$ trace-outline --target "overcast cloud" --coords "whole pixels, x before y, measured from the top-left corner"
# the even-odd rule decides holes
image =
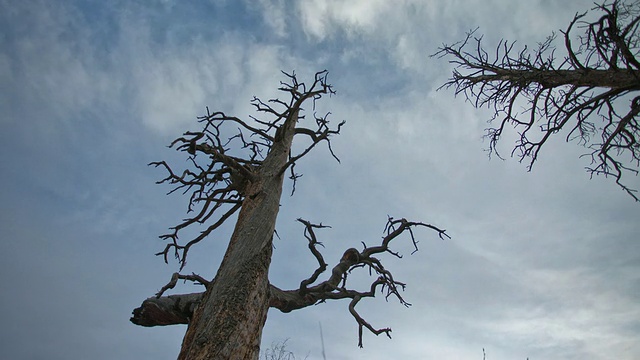
[[[286,314],[271,309],[263,335],[263,347],[288,339],[287,345],[299,358],[321,359],[320,322],[327,359],[482,359],[484,347],[488,359],[639,359],[640,351],[640,206],[609,179],[589,177],[577,143],[549,142],[531,173],[515,159],[488,159],[481,137],[491,114],[474,108],[449,90],[436,91],[453,70],[446,60],[428,57],[442,44],[461,40],[466,31],[478,27],[489,46],[504,38],[531,45],[566,27],[574,14],[591,8],[591,0],[552,1],[466,0],[344,1],[330,0],[190,1],[0,0],[0,153],[0,222],[3,250],[0,255],[3,289],[1,297],[0,357],[6,359],[175,359],[186,327],[142,328],[129,323],[130,312],[167,282],[179,265],[152,255],[165,246],[158,237],[184,216],[187,198],[165,195],[169,187],[154,184],[166,174],[145,164],[165,159],[180,167],[185,159],[165,146],[184,131],[198,129],[195,119],[209,108],[246,118],[252,113],[251,97],[276,97],[282,70],[296,72],[301,80],[311,80],[314,72],[326,69],[337,94],[318,103],[318,112],[331,111],[333,121],[347,120],[341,136],[332,139],[339,165],[323,147],[306,157],[296,169],[305,174],[297,183],[295,197],[283,197],[271,274],[272,284],[291,289],[314,270],[314,260],[306,247],[298,217],[333,226],[319,232],[327,261],[334,263],[346,248],[378,242],[388,215],[428,222],[447,229],[453,239],[442,241],[428,231],[417,231],[420,251],[412,255],[408,239],[397,240],[395,247],[405,258],[383,258],[396,278],[409,284],[404,297],[413,307],[378,298],[361,302],[360,312],[374,327],[393,327],[393,340],[364,333],[364,350],[357,347],[357,327],[344,301],[323,304]],[[192,252],[186,271],[212,278],[224,252],[232,223]],[[177,292],[195,292],[198,288],[186,283]],[[513,133],[500,144],[508,154]],[[628,177],[627,184],[639,189],[640,179]]]

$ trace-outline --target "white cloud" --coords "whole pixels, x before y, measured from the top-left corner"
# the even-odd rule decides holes
[[[358,0],[346,2],[337,0],[313,0],[298,3],[299,10],[304,30],[308,35],[320,40],[333,35],[336,30],[344,31],[351,35],[355,35],[361,33],[369,33],[382,24],[390,9],[398,7],[398,3],[379,0],[370,1],[364,0]]]
[[[286,7],[288,4],[283,0],[259,0],[258,3],[260,7],[259,11],[262,14],[263,20],[271,29],[276,36],[281,37],[285,37],[287,34],[287,14]],[[244,2],[249,6],[254,2],[248,1]]]

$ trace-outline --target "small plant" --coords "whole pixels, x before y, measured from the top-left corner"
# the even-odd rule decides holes
[[[272,343],[270,348],[265,350],[264,355],[264,360],[295,360],[296,358],[293,352],[286,350],[286,344],[289,339],[286,339],[280,343],[274,342]]]

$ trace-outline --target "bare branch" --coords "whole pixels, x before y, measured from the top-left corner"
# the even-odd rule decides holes
[[[315,109],[315,101],[326,94],[330,95],[336,93],[327,82],[327,70],[315,74],[314,81],[309,87],[304,83],[298,81],[294,73],[283,73],[288,81],[281,83],[279,90],[289,95],[290,100],[270,99],[266,103],[255,96],[251,102],[257,112],[270,116],[271,120],[266,121],[250,116],[251,122],[220,112],[211,112],[207,106],[206,115],[197,118],[204,127],[199,132],[186,132],[168,146],[189,154],[188,161],[190,166],[180,172],[175,172],[165,161],[153,162],[148,164],[166,169],[168,175],[156,183],[167,183],[174,186],[169,194],[180,190],[183,194],[191,193],[187,211],[194,214],[185,219],[179,224],[171,228],[172,232],[159,237],[170,242],[159,253],[167,263],[170,251],[180,263],[180,269],[184,268],[190,247],[201,241],[239,210],[247,196],[254,196],[253,184],[259,183],[265,157],[276,143],[282,140],[283,132],[289,130],[291,139],[297,132],[295,123],[304,118],[302,106],[307,100],[311,100]],[[290,167],[292,173],[293,191],[295,191],[295,182],[300,176],[293,171],[296,162],[305,155],[319,142],[326,141],[332,156],[337,159],[330,146],[329,137],[338,133],[344,122],[338,125],[337,129],[330,129],[326,117],[316,118],[317,130],[310,130],[300,127],[299,133],[313,136],[312,144],[301,154],[294,156],[283,166],[279,164],[275,169],[282,172]],[[177,242],[180,231],[195,224],[201,225],[207,223],[214,218],[213,224],[209,226],[197,236],[184,245]]]
[[[306,279],[301,282],[299,290],[301,295],[304,296],[307,291],[307,286],[315,282],[321,273],[322,273],[327,269],[327,264],[324,260],[323,256],[317,249],[316,245],[324,246],[317,239],[313,229],[316,228],[330,228],[330,226],[325,226],[321,224],[313,224],[303,219],[299,218],[298,221],[305,225],[305,229],[304,234],[305,238],[309,241],[308,245],[309,249],[316,259],[318,263],[318,267],[310,277]]]
[[[363,348],[362,338],[363,332],[363,327],[365,327],[370,331],[377,336],[383,333],[387,335],[387,337],[391,339],[391,335],[390,334],[392,330],[391,328],[386,328],[376,329],[360,316],[358,312],[354,308],[363,297],[357,294],[352,300],[349,305],[349,311],[356,320],[358,324],[358,347]],[[379,279],[372,284],[372,288],[369,293],[373,295],[377,286],[383,284],[383,279]]]
[[[347,122],[344,121],[340,122],[335,130],[328,129],[328,121],[325,116],[324,118],[315,118],[319,128],[315,131],[304,128],[295,128],[296,134],[303,134],[311,138],[312,142],[307,148],[297,155],[289,157],[290,159],[280,172],[284,172],[289,167],[295,165],[296,161],[303,157],[313,149],[316,145],[322,141],[326,141],[329,151],[336,161],[340,162],[339,158],[335,154],[332,149],[329,137],[332,135],[336,135],[340,134],[341,127]]]
[[[490,56],[482,47],[482,38],[475,35],[476,30],[469,32],[464,40],[452,45],[443,45],[434,56],[447,57],[454,66],[453,77],[440,87],[455,87],[455,95],[462,94],[477,107],[488,107],[495,113],[490,122],[499,118],[499,126],[487,129],[486,136],[489,140],[489,154],[498,154],[497,145],[507,126],[513,126],[519,135],[511,155],[517,155],[521,161],[528,160],[529,171],[538,158],[540,149],[554,135],[569,127],[566,141],[576,140],[591,151],[592,166],[587,168],[589,173],[615,177],[617,184],[636,200],[635,190],[621,183],[623,173],[637,175],[640,170],[640,156],[638,114],[635,99],[640,89],[640,61],[635,57],[640,51],[640,4],[615,1],[608,4],[597,5],[593,10],[603,13],[598,20],[590,22],[584,21],[586,13],[576,15],[563,33],[565,58],[557,59],[554,45],[555,35],[550,36],[532,52],[525,47],[519,52],[514,51],[514,44],[503,40],[498,44],[494,55]],[[585,30],[576,46],[572,40],[572,31],[577,28]]]
[[[192,281],[201,285],[208,286],[211,282],[194,273],[190,275],[183,275],[176,272],[172,276],[170,281],[164,286],[162,288],[157,294],[156,292],[156,298],[160,298],[165,291],[169,289],[174,289],[177,284],[178,280]]]
[[[238,210],[240,209],[242,203],[237,203],[217,220],[218,221],[211,225],[199,235],[190,241],[185,245],[180,245],[177,243],[179,227],[183,224],[174,227],[174,232],[171,234],[161,235],[160,238],[165,239],[170,239],[173,241],[167,245],[164,250],[155,254],[156,255],[162,255],[166,264],[169,260],[167,259],[169,251],[173,248],[175,258],[181,262],[180,270],[182,270],[186,264],[187,255],[190,247],[206,238],[209,234],[219,227]],[[187,220],[189,223],[192,219]]]
[[[382,239],[381,245],[370,247],[365,246],[362,251],[352,248],[346,250],[339,263],[334,266],[328,279],[315,285],[311,286],[326,269],[327,265],[322,255],[317,249],[316,245],[322,245],[318,240],[313,229],[326,228],[330,227],[320,224],[314,224],[306,220],[298,219],[305,227],[304,235],[309,243],[309,248],[319,265],[310,277],[302,281],[299,289],[284,291],[271,285],[271,307],[275,307],[284,312],[288,312],[328,300],[336,300],[348,298],[352,299],[349,306],[349,310],[359,325],[359,346],[362,346],[362,327],[366,328],[376,335],[383,333],[390,337],[390,328],[375,329],[358,314],[355,307],[362,298],[375,297],[376,288],[380,288],[387,299],[392,296],[398,299],[400,303],[406,306],[411,305],[402,298],[400,291],[405,289],[405,284],[394,279],[392,273],[384,267],[381,261],[373,255],[387,252],[395,256],[402,257],[389,249],[390,243],[404,232],[408,232],[413,245],[417,252],[417,243],[413,231],[414,227],[425,227],[437,232],[441,239],[450,238],[446,231],[432,225],[419,222],[412,222],[405,219],[394,219],[389,216],[385,229],[386,234]],[[367,268],[369,272],[377,274],[377,279],[371,283],[370,290],[365,292],[347,289],[347,275],[358,268]]]

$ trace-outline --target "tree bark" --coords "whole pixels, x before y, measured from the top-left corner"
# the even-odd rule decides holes
[[[283,173],[288,160],[300,103],[298,102],[283,125],[269,153],[255,175],[254,181],[246,184],[244,199],[233,234],[221,265],[215,278],[205,293],[191,320],[184,338],[178,360],[231,359],[258,359],[261,336],[269,305],[268,274],[272,251],[272,242],[283,184]]]
[[[536,83],[541,85],[545,88],[552,88],[566,85],[570,85],[580,87],[595,87],[615,89],[625,88],[634,89],[640,89],[640,72],[635,70],[621,69],[592,69],[550,70],[490,69],[495,73],[464,77],[471,83],[484,83],[494,81],[506,81],[521,84],[529,84]]]
[[[133,317],[129,320],[137,325],[148,327],[184,324],[188,324],[193,315],[194,310],[201,301],[204,293],[192,293],[190,294],[180,294],[161,297],[152,297],[145,300],[140,307],[133,310]]]

